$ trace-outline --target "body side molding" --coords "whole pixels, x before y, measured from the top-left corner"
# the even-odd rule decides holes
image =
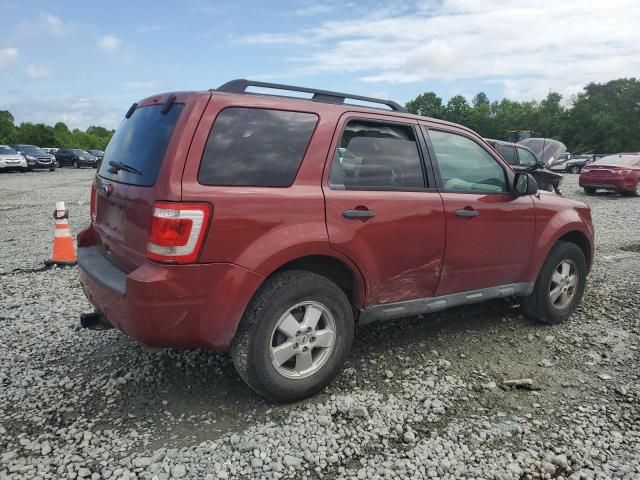
[[[512,296],[525,296],[532,293],[535,283],[513,283],[504,285],[436,297],[432,297],[401,302],[396,302],[371,306],[361,312],[359,324],[364,325],[377,321],[394,319],[439,311],[458,306],[475,303],[487,300]]]

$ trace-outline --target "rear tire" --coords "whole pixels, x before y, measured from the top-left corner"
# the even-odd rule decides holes
[[[591,187],[584,187],[584,190],[587,195],[594,195],[596,193],[596,189]]]
[[[579,174],[581,170],[582,169],[578,166],[572,166],[571,168],[570,166],[569,172],[575,174]]]
[[[354,333],[354,320],[351,305],[343,291],[327,278],[307,271],[293,270],[277,273],[265,281],[248,306],[238,328],[231,347],[231,356],[238,374],[258,394],[270,400],[280,402],[291,402],[311,396],[321,390],[333,380],[342,368],[353,343]]]
[[[576,244],[559,240],[550,251],[538,275],[532,294],[521,299],[521,308],[526,316],[541,323],[550,324],[557,324],[566,320],[575,310],[582,298],[586,285],[587,265],[584,253]],[[571,276],[575,276],[575,282],[572,286]],[[568,273],[566,277],[564,274],[565,267]],[[558,291],[562,292],[556,298]]]
[[[55,168],[49,168],[50,173],[51,172],[55,171]]]

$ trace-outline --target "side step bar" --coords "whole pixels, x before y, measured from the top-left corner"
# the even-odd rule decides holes
[[[525,296],[532,293],[535,283],[515,283],[483,289],[429,298],[375,305],[361,312],[359,324],[364,325],[377,321],[394,319],[445,310],[449,308],[476,303],[492,299],[514,296]]]
[[[106,330],[114,328],[106,319],[96,312],[90,313],[81,313],[80,318],[80,324],[82,328],[93,330]]]

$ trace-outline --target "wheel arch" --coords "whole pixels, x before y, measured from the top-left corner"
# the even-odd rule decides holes
[[[265,280],[275,274],[283,271],[292,270],[305,270],[326,277],[341,288],[353,306],[357,308],[362,308],[365,296],[365,286],[363,277],[357,268],[349,262],[335,256],[324,254],[312,254],[292,259],[282,264],[269,274],[265,276]]]
[[[593,255],[590,242],[586,235],[582,232],[578,230],[573,230],[566,233],[556,240],[552,246],[556,244],[560,241],[563,241],[576,244],[582,251],[585,256],[587,263],[587,267],[589,271],[592,265]]]

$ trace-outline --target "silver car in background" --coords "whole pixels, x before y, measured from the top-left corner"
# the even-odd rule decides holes
[[[15,150],[7,145],[0,145],[0,171],[17,170],[25,173],[28,169],[28,165],[27,161],[24,156],[20,154]]]

